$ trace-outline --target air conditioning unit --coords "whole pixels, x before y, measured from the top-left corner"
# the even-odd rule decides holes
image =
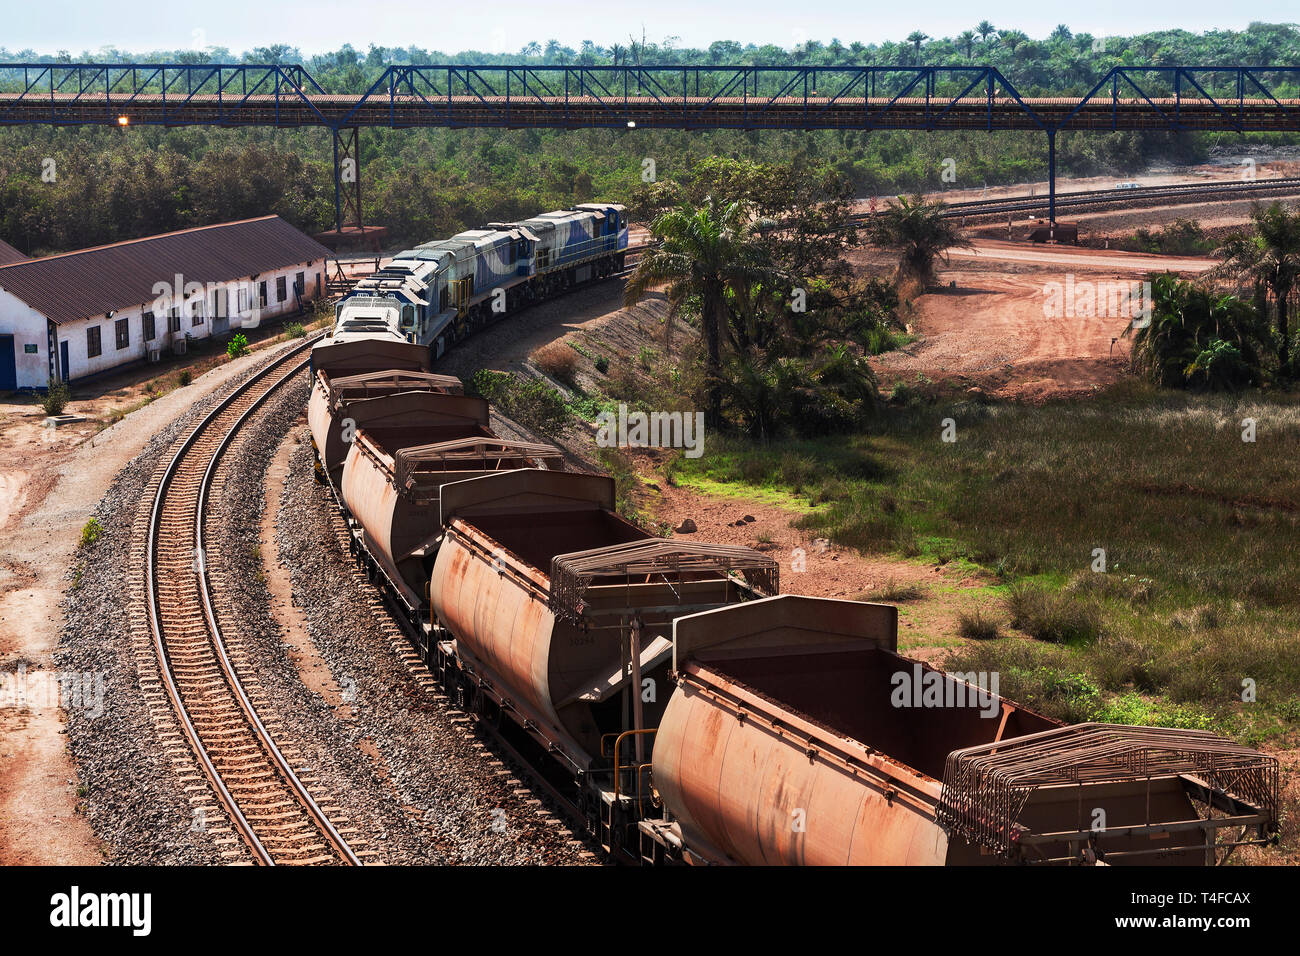
[[[161,349],[157,347],[150,347],[148,351],[149,352],[148,357],[150,363],[159,363],[161,358]]]

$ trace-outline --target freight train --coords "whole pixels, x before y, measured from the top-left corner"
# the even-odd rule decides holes
[[[837,864],[1213,864],[1240,846],[1274,841],[1280,812],[1277,760],[1206,732],[1098,724],[1064,725],[1000,696],[978,675],[950,675],[897,654],[897,608],[881,604],[782,595],[776,560],[749,548],[654,536],[617,515],[611,477],[569,471],[558,447],[496,436],[486,404],[431,368],[448,344],[490,318],[473,311],[505,273],[470,271],[456,250],[489,250],[502,263],[500,241],[528,244],[526,302],[617,270],[627,243],[622,206],[589,204],[519,223],[420,247],[429,254],[405,253],[340,303],[333,332],[313,349],[309,421],[319,468],[351,532],[352,551],[403,618],[414,645],[453,701],[533,765],[536,780],[566,805],[612,859],[642,863]],[[567,257],[573,235],[592,236],[603,221],[608,244]],[[541,222],[557,224],[547,256],[540,255]],[[467,291],[441,294],[472,275]]]
[[[535,302],[555,296],[584,283],[622,271],[629,239],[625,208],[618,204],[588,203],[514,223],[490,223],[486,229],[465,231],[448,239],[428,242],[397,254],[390,263],[360,283],[337,304],[336,327],[341,334],[365,336],[381,328],[406,341],[428,347],[436,360],[448,347],[484,325]]]

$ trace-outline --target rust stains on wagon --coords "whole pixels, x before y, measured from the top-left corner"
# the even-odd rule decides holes
[[[1222,862],[1237,845],[1266,843],[1277,829],[1277,761],[1207,732],[1091,724],[1067,726],[896,653],[897,610],[889,606],[788,596],[677,618],[674,630],[674,669],[679,683],[660,724],[653,761],[653,784],[666,809],[664,820],[641,820],[642,858],[744,864],[859,864],[1128,863],[1193,864]],[[936,706],[917,705],[896,691],[918,673],[943,691]]]

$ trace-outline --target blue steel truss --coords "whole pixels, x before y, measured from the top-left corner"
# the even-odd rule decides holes
[[[362,91],[327,90],[300,65],[39,63],[0,65],[0,125],[167,125],[372,127],[465,126],[558,128],[609,127],[841,129],[1033,129],[1052,134],[1066,129],[1227,130],[1300,130],[1300,67],[1192,66],[1116,67],[1082,95],[1048,91],[1022,92],[991,66],[667,66],[393,65]]]

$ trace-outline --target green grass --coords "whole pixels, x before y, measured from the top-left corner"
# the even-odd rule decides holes
[[[774,487],[741,484],[716,480],[708,477],[677,474],[674,479],[677,485],[691,488],[709,497],[728,498],[771,505],[802,514],[811,514],[816,508],[808,500],[794,493]]]
[[[512,419],[542,435],[557,435],[569,421],[570,413],[564,398],[555,388],[535,379],[528,379],[509,373],[481,369],[473,375],[467,392],[483,397]]]
[[[1101,605],[1094,599],[1078,597],[1063,591],[1054,591],[1040,585],[1026,582],[1013,585],[1005,599],[1011,627],[1023,631],[1035,639],[1058,644],[1085,644],[1096,640],[1103,632]]]
[[[918,600],[926,596],[927,590],[919,585],[908,583],[903,583],[891,578],[882,586],[870,591],[854,596],[854,600],[870,602],[887,603],[907,602]]]
[[[995,640],[1001,636],[1000,625],[996,619],[977,609],[972,612],[962,612],[958,618],[960,637],[969,640]]]
[[[876,326],[868,332],[864,343],[867,350],[871,355],[878,355],[901,348],[916,341],[918,336],[908,333],[896,331],[883,326]]]
[[[996,574],[1012,632],[1035,637],[983,638],[956,653],[964,670],[973,654],[1011,680],[1007,695],[1066,719],[1165,720],[1193,727],[1204,718],[1248,736],[1294,730],[1300,709],[1300,563],[1293,558],[1300,522],[1300,403],[1290,395],[1194,396],[1125,385],[1085,402],[1062,402],[1036,407],[965,402],[947,406],[921,402],[889,410],[870,433],[816,441],[787,441],[761,446],[734,438],[711,437],[702,459],[676,461],[673,480],[711,494],[763,495],[808,503],[796,523],[806,532],[866,551],[982,569]],[[1259,423],[1256,443],[1241,442],[1241,420],[1250,416]],[[957,442],[940,441],[943,418],[955,419]],[[1241,701],[1243,680],[1258,685],[1258,701]],[[1106,572],[1090,570],[1098,547],[1106,551]]]

